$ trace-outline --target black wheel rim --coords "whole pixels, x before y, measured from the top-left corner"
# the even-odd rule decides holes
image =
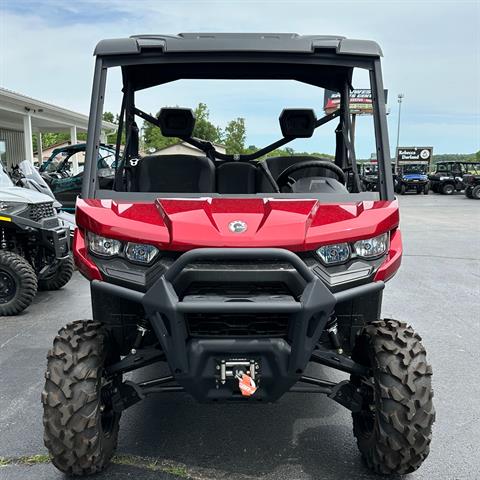
[[[102,377],[102,385],[100,399],[100,416],[101,426],[103,433],[104,437],[109,437],[111,435],[115,428],[119,415],[113,408],[112,399],[113,392],[116,384],[115,380],[109,382],[105,377]]]
[[[8,272],[4,270],[0,270],[0,304],[4,304],[10,301],[15,297],[17,289],[17,285],[15,280],[13,276]]]
[[[363,407],[358,418],[362,433],[365,438],[370,438],[374,431],[376,420],[376,403],[375,399],[374,388],[370,381],[365,383],[360,387],[364,398]]]

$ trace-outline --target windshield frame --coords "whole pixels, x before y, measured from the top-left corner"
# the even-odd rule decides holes
[[[258,66],[264,73],[266,64],[276,65],[285,76],[272,77],[271,79],[281,79],[300,80],[321,87],[321,80],[312,76],[307,82],[305,72],[314,72],[317,66],[332,66],[367,69],[369,73],[372,98],[377,159],[379,167],[379,195],[381,200],[394,200],[393,179],[390,164],[390,153],[386,120],[386,109],[384,101],[380,58],[376,56],[341,55],[328,51],[315,52],[310,54],[267,52],[221,52],[171,53],[165,54],[154,51],[150,52],[131,55],[112,55],[96,57],[91,103],[84,177],[82,191],[82,198],[105,198],[109,191],[100,191],[97,185],[97,165],[94,159],[100,145],[100,138],[107,73],[108,68],[122,66],[123,72],[125,99],[133,105],[134,91],[130,88],[125,73],[125,67],[135,65],[153,65],[157,68],[169,64],[181,70],[183,64],[215,64],[221,69],[227,63]],[[217,78],[234,79],[266,79],[265,73],[260,74],[246,68],[247,72],[244,77],[231,76],[226,73]],[[344,91],[340,92],[343,98],[344,106],[349,104],[344,100],[348,97],[350,85],[345,85]],[[350,115],[344,112],[346,126],[350,136],[351,122]],[[131,110],[125,115],[127,123],[133,121]],[[197,76],[187,78],[210,78],[199,72]],[[127,200],[132,192],[120,192]],[[174,77],[158,83],[159,84],[178,79]],[[316,196],[307,193],[306,198]],[[208,194],[198,194],[197,198]],[[157,197],[163,195],[160,191]]]

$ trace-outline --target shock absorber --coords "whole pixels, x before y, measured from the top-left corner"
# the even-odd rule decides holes
[[[140,347],[145,336],[149,330],[148,326],[148,322],[144,319],[141,319],[137,324],[137,335],[134,342],[133,346],[130,352],[133,355],[135,355],[139,347]]]
[[[329,335],[330,340],[336,352],[342,355],[343,351],[338,333],[338,323],[336,315],[332,315],[327,322],[326,329]]]

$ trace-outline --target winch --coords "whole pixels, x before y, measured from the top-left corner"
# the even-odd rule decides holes
[[[253,359],[239,358],[232,358],[230,359],[223,359],[217,360],[216,369],[217,373],[216,377],[217,387],[226,383],[228,379],[237,379],[240,383],[245,376],[251,379],[254,383],[255,391],[257,387],[260,379],[260,366],[259,362]]]

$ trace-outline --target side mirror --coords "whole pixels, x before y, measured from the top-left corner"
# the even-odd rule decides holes
[[[284,109],[280,115],[279,119],[282,135],[287,138],[309,138],[314,134],[316,118],[315,112],[311,109]]]
[[[168,137],[181,137],[179,138],[191,137],[195,124],[195,117],[193,112],[191,109],[183,108],[173,108],[167,107],[161,109],[158,116],[158,119],[160,123],[160,128],[163,136]]]

